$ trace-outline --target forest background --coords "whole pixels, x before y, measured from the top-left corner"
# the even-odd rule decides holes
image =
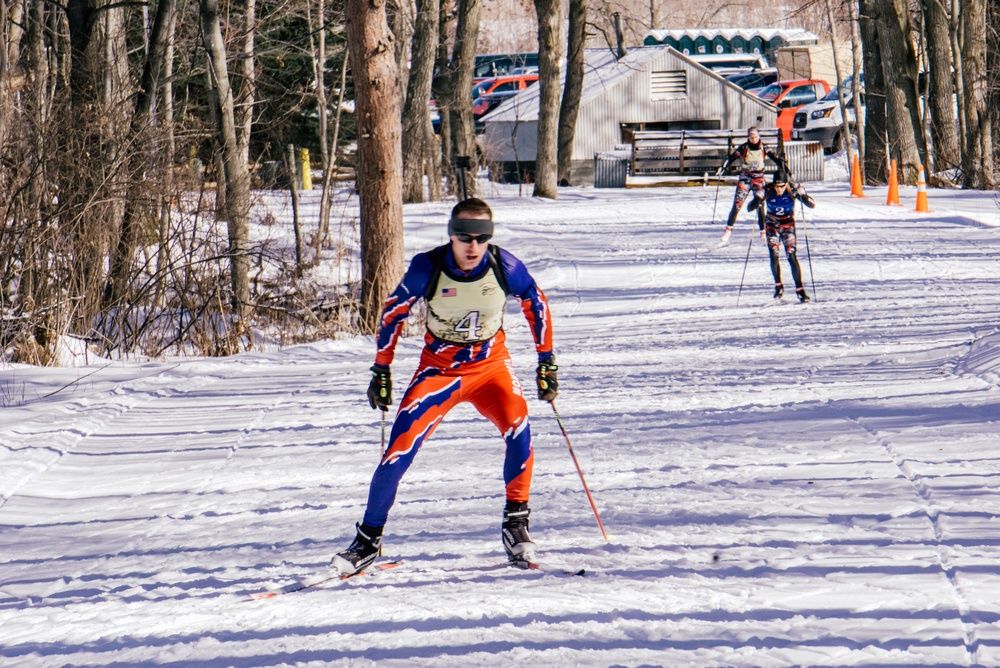
[[[928,165],[936,185],[994,189],[1000,128],[1000,7],[985,0],[813,0],[772,5],[752,1],[612,2],[593,0],[278,0],[121,2],[117,0],[1,0],[0,72],[0,349],[8,362],[55,364],[59,344],[69,338],[110,359],[171,354],[227,355],[261,346],[264,340],[292,343],[374,331],[381,305],[403,271],[402,203],[455,198],[461,186],[454,169],[458,155],[472,157],[472,175],[480,169],[471,110],[472,67],[476,53],[539,52],[539,149],[533,195],[555,199],[566,172],[583,72],[582,47],[615,49],[618,40],[638,46],[651,28],[799,28],[854,44],[854,70],[866,73],[867,114],[856,136],[867,183],[885,183],[890,159],[898,159],[902,182],[914,183],[919,165]],[[305,149],[316,170],[322,198],[318,219],[295,220],[295,248],[277,248],[249,237],[251,215],[267,220],[268,212],[255,205],[255,189],[274,183],[279,164],[294,208]],[[333,291],[315,279],[318,265],[337,267],[338,285]],[[347,180],[360,206],[350,212],[335,186]],[[428,101],[433,94],[443,119],[440,136],[432,130]]]

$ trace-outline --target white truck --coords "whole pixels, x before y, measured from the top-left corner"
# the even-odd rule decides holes
[[[840,102],[838,100],[838,94],[843,96],[850,128],[853,132],[856,116],[854,105],[852,87],[852,78],[848,77],[838,89],[834,89],[821,99],[800,108],[796,113],[793,120],[791,138],[797,141],[818,141],[822,143],[826,153],[834,153],[845,149],[848,138],[844,136]],[[862,73],[861,78],[862,87],[860,97],[862,108],[862,114],[864,114],[864,79]]]

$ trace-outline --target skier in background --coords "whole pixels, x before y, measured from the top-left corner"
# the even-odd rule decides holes
[[[804,186],[799,185],[794,190],[789,186],[787,174],[782,168],[774,173],[771,184],[764,190],[757,190],[748,207],[749,211],[758,210],[760,232],[762,240],[766,238],[770,257],[770,265],[775,284],[774,299],[782,298],[784,291],[781,275],[779,245],[783,245],[796,288],[796,294],[800,302],[808,302],[810,298],[803,285],[800,266],[796,253],[795,201],[801,200],[806,207],[815,208],[815,202],[806,192]],[[762,212],[763,220],[759,219]]]
[[[784,159],[764,145],[760,138],[759,129],[755,126],[748,128],[748,140],[734,150],[715,175],[720,178],[731,163],[738,161],[742,162],[733,203],[720,245],[728,244],[738,214],[750,192],[763,189],[765,184],[765,159],[769,158],[781,169],[788,170]],[[763,209],[758,212],[758,224],[763,225]]]
[[[530,511],[528,505],[533,459],[527,404],[505,345],[503,317],[508,294],[516,297],[530,326],[538,358],[536,377],[539,399],[552,402],[558,394],[557,368],[553,352],[551,318],[547,300],[521,261],[508,252],[488,243],[494,232],[491,207],[477,197],[459,201],[450,214],[448,244],[415,256],[399,285],[384,304],[377,339],[377,352],[368,394],[371,407],[385,411],[392,404],[390,367],[398,338],[413,305],[420,299],[427,300],[425,343],[417,370],[403,396],[392,428],[388,447],[371,480],[367,506],[352,545],[332,558],[331,565],[343,575],[358,573],[371,565],[379,554],[384,527],[401,479],[419,449],[450,410],[460,402],[469,402],[499,429],[507,446],[503,470],[506,501],[501,529],[502,541],[509,560],[519,565],[531,564],[537,547],[528,534]]]

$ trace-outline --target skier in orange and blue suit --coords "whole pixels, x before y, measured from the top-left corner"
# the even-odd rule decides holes
[[[413,306],[422,298],[427,302],[425,345],[416,371],[401,400],[387,449],[371,480],[367,507],[352,546],[334,556],[330,564],[344,574],[358,573],[373,564],[381,546],[382,533],[400,481],[418,451],[446,415],[457,404],[468,401],[497,427],[507,444],[503,472],[506,501],[500,533],[510,561],[531,561],[537,548],[528,535],[529,498],[533,461],[527,403],[505,344],[503,317],[508,294],[518,299],[531,330],[539,360],[536,377],[540,399],[553,402],[558,390],[550,311],[545,296],[520,260],[509,252],[489,244],[494,228],[490,206],[480,199],[469,198],[454,206],[449,223],[449,244],[415,256],[400,283],[384,304],[377,339],[377,350],[368,395],[371,407],[385,410],[392,403],[390,366],[398,339]]]
[[[798,200],[810,208],[815,208],[815,202],[802,185],[791,187],[789,177],[782,168],[775,172],[772,182],[767,188],[755,191],[755,195],[747,209],[751,211],[756,210],[765,212],[764,220],[759,224],[761,238],[767,240],[771,269],[775,282],[774,299],[780,299],[784,293],[780,264],[779,248],[783,245],[791,271],[798,299],[804,303],[811,300],[803,284],[801,268],[797,256],[796,241],[795,205]]]

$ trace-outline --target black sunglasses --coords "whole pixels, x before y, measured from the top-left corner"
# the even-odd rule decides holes
[[[462,233],[458,233],[454,236],[462,243],[470,243],[474,241],[478,242],[480,244],[485,244],[490,240],[492,235],[486,234],[474,235]]]

